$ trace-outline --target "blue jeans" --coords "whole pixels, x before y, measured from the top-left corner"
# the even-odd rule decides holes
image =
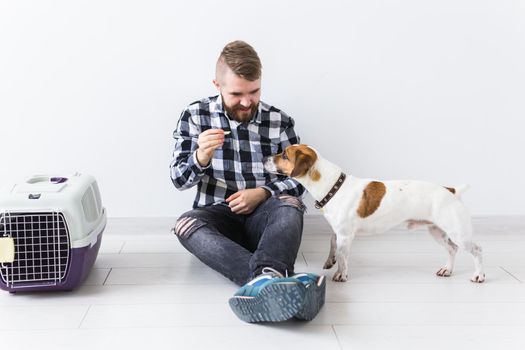
[[[174,231],[182,245],[204,263],[239,285],[243,285],[259,274],[264,267],[271,267],[285,275],[291,275],[294,271],[294,265],[301,240],[303,225],[304,204],[298,198],[286,195],[271,197],[261,204],[250,214],[246,215],[233,213],[227,205],[217,205],[201,208],[197,208],[183,214],[177,221]]]

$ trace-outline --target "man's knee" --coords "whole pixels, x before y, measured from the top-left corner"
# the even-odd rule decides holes
[[[174,227],[172,228],[172,232],[180,239],[186,239],[190,237],[195,231],[207,224],[207,221],[201,217],[194,211],[190,211],[180,216],[176,222]]]
[[[286,195],[282,195],[277,197],[272,197],[273,200],[269,207],[265,208],[265,212],[270,219],[268,221],[268,225],[286,226],[288,231],[292,232],[295,231],[302,231],[302,227],[304,218],[304,213],[306,208],[301,199],[294,196]]]
[[[300,198],[290,195],[281,195],[277,197],[276,198],[278,207],[291,207],[297,209],[302,215],[306,211],[306,207]]]

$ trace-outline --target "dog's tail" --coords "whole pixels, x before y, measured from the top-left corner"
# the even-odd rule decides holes
[[[466,184],[462,184],[454,187],[447,187],[445,188],[454,194],[458,197],[460,197],[462,193],[463,193],[469,189],[470,187],[470,186]]]

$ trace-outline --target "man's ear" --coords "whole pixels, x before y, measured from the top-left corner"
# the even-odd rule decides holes
[[[220,85],[217,79],[213,79],[212,81],[217,90],[220,92]]]
[[[295,155],[294,169],[292,171],[290,175],[290,177],[298,177],[303,175],[307,173],[313,162],[311,157],[304,153],[300,151],[297,151]]]

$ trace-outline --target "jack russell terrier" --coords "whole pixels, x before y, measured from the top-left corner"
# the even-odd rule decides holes
[[[470,281],[480,283],[485,280],[481,247],[472,241],[472,227],[470,215],[466,207],[460,200],[459,196],[468,186],[461,186],[457,188],[443,187],[435,184],[419,181],[378,181],[345,175],[338,166],[322,158],[317,151],[305,144],[288,146],[283,153],[264,159],[264,166],[267,171],[289,176],[295,179],[305,187],[316,201],[316,208],[323,208],[325,216],[335,233],[331,239],[330,253],[323,268],[329,269],[338,261],[338,268],[333,277],[333,281],[344,282],[348,279],[348,258],[351,243],[357,233],[382,233],[405,222],[409,229],[419,226],[426,226],[433,237],[446,248],[449,256],[445,265],[436,272],[438,276],[447,277],[451,275],[458,247],[470,253],[474,260],[475,272]]]

